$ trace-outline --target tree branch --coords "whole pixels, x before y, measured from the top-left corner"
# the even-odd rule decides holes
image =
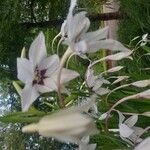
[[[100,20],[103,21],[112,20],[116,20],[120,19],[127,18],[126,14],[122,13],[118,11],[116,12],[107,13],[97,14],[93,14],[87,15],[91,22],[100,21]],[[28,22],[20,23],[20,25],[25,26],[27,28],[44,28],[53,27],[60,26],[63,22],[65,19],[66,18],[62,18],[58,19],[55,19],[47,21],[41,22],[32,23],[34,22]]]

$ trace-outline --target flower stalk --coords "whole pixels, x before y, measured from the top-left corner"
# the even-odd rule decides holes
[[[68,48],[62,57],[60,63],[60,68],[58,74],[57,81],[58,91],[57,89],[58,99],[58,104],[60,108],[61,108],[65,107],[64,100],[61,94],[61,84],[60,83],[61,79],[61,75],[63,67],[64,66],[66,61],[70,56],[73,52],[69,46]]]

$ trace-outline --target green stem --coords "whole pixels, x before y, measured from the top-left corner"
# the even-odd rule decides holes
[[[64,107],[65,107],[64,101],[61,95],[61,85],[60,81],[61,79],[61,75],[63,67],[64,66],[66,61],[73,52],[70,48],[69,46],[68,48],[62,57],[61,61],[60,62],[60,67],[57,80],[58,92],[57,90],[59,101],[58,99],[58,104],[61,108]]]

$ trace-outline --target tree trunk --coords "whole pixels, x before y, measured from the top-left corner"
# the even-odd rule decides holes
[[[115,20],[122,19],[128,17],[125,14],[118,11],[116,12],[105,13],[99,14],[93,14],[87,15],[91,22],[99,21],[102,20],[100,21]],[[59,19],[55,19],[47,21],[33,23],[31,22],[27,22],[21,23],[19,24],[27,28],[44,28],[53,27],[60,26],[63,22],[65,18],[61,18]]]

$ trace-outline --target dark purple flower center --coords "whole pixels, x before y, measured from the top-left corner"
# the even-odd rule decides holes
[[[37,66],[34,73],[35,73],[35,75],[34,79],[32,83],[33,85],[37,84],[44,85],[44,79],[48,77],[45,76],[47,69],[39,70]]]

